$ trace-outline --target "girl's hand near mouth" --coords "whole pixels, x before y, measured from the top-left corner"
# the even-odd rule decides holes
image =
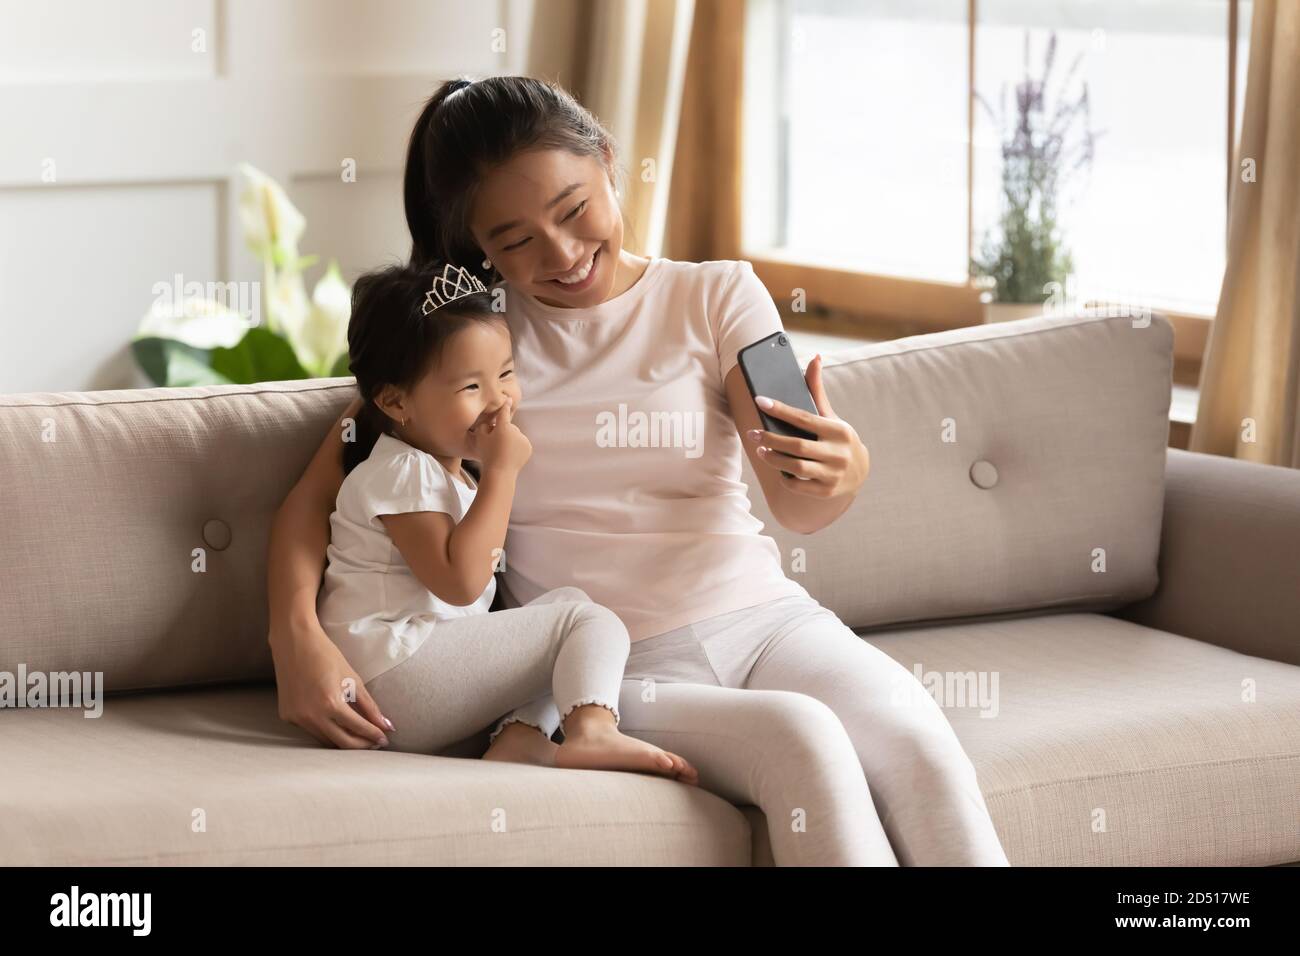
[[[514,405],[511,397],[507,396],[505,406],[490,420],[482,423],[471,430],[471,453],[468,457],[481,462],[485,473],[490,470],[505,470],[515,473],[521,470],[533,454],[531,443],[519,428],[513,422]]]

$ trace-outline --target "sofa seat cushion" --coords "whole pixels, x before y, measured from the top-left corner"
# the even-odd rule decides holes
[[[956,689],[956,675],[983,677],[997,708],[981,707],[978,694],[943,694],[944,710],[975,766],[992,817],[1012,865],[1270,865],[1300,860],[1300,668],[1247,655],[1099,614],[1063,613],[868,633],[866,639],[914,672],[943,675]]]
[[[385,751],[344,751],[319,745],[303,731],[279,720],[273,685],[233,685],[228,687],[108,697],[98,719],[73,709],[0,710],[0,865],[454,865],[550,864],[555,865],[750,865],[752,857],[750,817],[706,790],[643,774],[555,769]],[[207,832],[194,832],[201,810]]]

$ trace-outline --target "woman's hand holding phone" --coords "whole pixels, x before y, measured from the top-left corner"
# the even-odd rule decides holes
[[[759,446],[758,453],[762,463],[797,477],[781,477],[783,485],[793,492],[820,498],[829,498],[858,491],[871,469],[869,452],[852,426],[836,415],[826,395],[821,378],[821,357],[819,353],[809,364],[805,376],[808,389],[818,410],[816,414],[761,395],[755,396],[755,402],[763,413],[816,435],[816,440],[787,436],[760,429],[750,431],[747,438]]]

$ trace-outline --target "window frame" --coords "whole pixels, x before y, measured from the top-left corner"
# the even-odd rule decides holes
[[[980,289],[971,281],[950,283],[843,269],[796,257],[776,257],[768,251],[750,254],[742,245],[743,198],[740,191],[743,156],[744,39],[747,0],[711,0],[708,27],[701,31],[702,51],[708,62],[713,96],[736,107],[714,113],[711,134],[718,162],[705,165],[715,196],[728,197],[712,211],[719,217],[708,232],[711,258],[747,258],[774,298],[783,301],[794,287],[804,288],[809,306],[820,306],[843,314],[847,320],[900,327],[900,334],[940,331],[983,323]],[[1174,326],[1175,381],[1196,384],[1213,315],[1158,309]],[[978,0],[967,0],[968,49],[967,94],[967,252],[974,247],[974,158],[976,26],[978,22]],[[1227,153],[1224,203],[1228,203],[1236,161],[1236,103],[1239,0],[1228,0]]]

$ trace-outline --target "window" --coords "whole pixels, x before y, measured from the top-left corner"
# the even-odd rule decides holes
[[[1026,43],[1029,75],[1040,78],[1050,37],[1055,36],[1055,55],[1045,94],[1049,113],[1061,99],[1077,99],[1086,83],[1091,128],[1098,133],[1090,165],[1062,175],[1058,224],[1080,300],[1120,301],[1191,314],[1213,315],[1225,262],[1229,115],[1240,133],[1251,1],[1240,0],[747,0],[742,254],[930,282],[967,284],[970,258],[1000,219],[1003,133],[971,94],[971,49],[974,53],[974,91],[997,110],[1003,86],[1014,119],[1015,86],[1024,77]],[[1236,13],[1234,82],[1229,82],[1230,15]],[[1069,88],[1061,84],[1074,65]]]

